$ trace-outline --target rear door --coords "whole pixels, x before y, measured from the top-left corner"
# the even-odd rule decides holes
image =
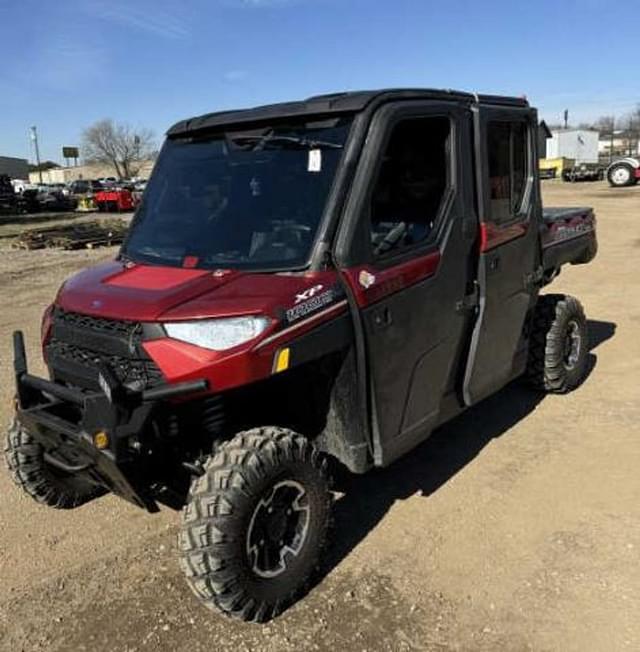
[[[355,233],[341,235],[342,242],[356,243],[358,264],[347,265],[346,275],[358,303],[358,315],[364,333],[375,461],[385,465],[422,440],[439,421],[449,399],[456,404],[455,390],[471,315],[464,302],[472,271],[469,262],[477,230],[470,185],[462,182],[472,179],[470,111],[453,103],[403,103],[383,108],[374,118],[354,185],[361,188],[355,205]]]
[[[526,362],[527,342],[525,328],[526,316],[538,296],[534,281],[540,258],[538,229],[540,208],[539,191],[534,172],[536,163],[534,137],[536,130],[535,112],[528,108],[477,106],[474,110],[477,194],[480,217],[480,249],[477,273],[479,292],[479,312],[472,336],[462,394],[467,405],[475,403],[499,389],[523,371]]]

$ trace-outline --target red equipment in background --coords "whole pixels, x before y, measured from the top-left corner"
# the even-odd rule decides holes
[[[115,212],[130,211],[134,209],[137,204],[137,202],[132,192],[126,189],[109,189],[99,191],[95,193],[94,198],[95,203],[99,211],[106,212]]]

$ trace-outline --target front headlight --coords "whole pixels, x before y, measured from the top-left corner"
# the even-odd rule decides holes
[[[248,316],[194,321],[165,323],[164,326],[169,337],[208,349],[219,351],[231,348],[255,338],[267,328],[270,323],[268,317]]]

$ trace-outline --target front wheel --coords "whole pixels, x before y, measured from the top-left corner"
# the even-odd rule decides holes
[[[182,567],[192,590],[206,605],[243,620],[263,622],[275,617],[304,592],[318,563],[326,541],[330,515],[331,499],[325,462],[306,438],[289,430],[273,427],[265,427],[242,432],[221,446],[217,453],[205,463],[205,473],[194,481],[183,514],[183,523],[178,542]]]
[[[14,483],[36,501],[47,506],[62,509],[69,509],[77,507],[102,494],[104,490],[78,477],[60,471],[47,463],[43,447],[18,422],[14,419],[7,433],[5,451],[5,458]]]
[[[535,388],[553,393],[565,393],[575,389],[585,378],[588,349],[588,334],[586,318],[582,306],[576,298],[566,295],[553,294],[539,296],[533,317],[526,374],[529,381]]]

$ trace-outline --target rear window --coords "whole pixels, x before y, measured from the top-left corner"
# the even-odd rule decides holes
[[[496,122],[488,123],[487,134],[487,142],[489,162],[489,182],[490,216],[491,220],[498,224],[510,222],[516,218],[522,211],[527,178],[527,154],[528,150],[527,125],[523,122]]]

